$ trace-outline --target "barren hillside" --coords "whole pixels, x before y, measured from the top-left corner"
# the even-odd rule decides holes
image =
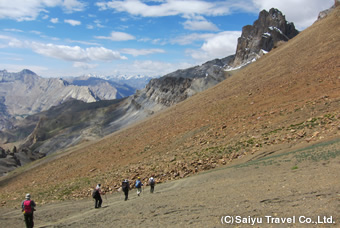
[[[333,13],[304,31],[289,42],[278,47],[257,61],[213,88],[192,97],[133,126],[115,133],[91,145],[85,145],[35,162],[29,166],[23,167],[1,179],[0,186],[0,197],[4,205],[18,205],[25,193],[30,192],[39,205],[53,201],[74,198],[83,198],[90,195],[90,188],[98,182],[102,183],[105,190],[111,193],[117,190],[122,179],[127,178],[134,180],[138,175],[146,179],[153,174],[159,182],[190,176],[195,173],[238,161],[245,161],[249,158],[259,158],[271,153],[277,154],[291,147],[301,146],[340,137],[340,17],[339,6]],[[251,167],[243,173],[252,172]],[[331,164],[339,168],[339,163]],[[256,191],[264,191],[259,186]],[[256,177],[261,178],[260,174]]]
[[[35,227],[179,227],[230,227],[230,223],[237,227],[339,227],[340,211],[339,204],[340,184],[339,179],[340,139],[300,149],[285,151],[259,159],[245,162],[253,156],[244,157],[237,160],[238,165],[229,165],[178,180],[156,185],[153,195],[146,186],[140,197],[137,196],[135,190],[130,191],[129,200],[124,202],[124,194],[120,192],[103,197],[103,208],[98,210],[93,208],[93,200],[88,198],[81,200],[69,200],[62,202],[49,203],[45,205],[38,204],[35,214]],[[0,208],[0,222],[3,227],[19,228],[25,226],[20,209]],[[309,220],[314,223],[305,224]]]

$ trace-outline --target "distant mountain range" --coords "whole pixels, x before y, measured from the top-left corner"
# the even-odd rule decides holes
[[[88,103],[103,100],[107,100],[118,99],[132,95],[140,85],[133,87],[123,83],[107,80],[100,78],[84,76],[80,77],[56,78],[44,78],[27,69],[17,73],[10,73],[5,70],[0,71],[0,129],[9,129],[13,127],[15,121],[24,117],[47,110],[53,106],[59,105],[70,99],[80,100]]]
[[[145,86],[151,79],[161,77],[161,75],[157,77],[152,77],[145,75],[121,75],[123,74],[116,75],[112,75],[106,76],[90,74],[86,76],[88,77],[95,78],[100,78],[109,81],[116,82],[116,83],[124,85],[125,84],[133,88],[139,89],[143,89]]]
[[[131,91],[131,87],[120,87],[121,84],[112,84],[113,77],[92,77],[86,76],[75,78],[53,79],[44,79],[27,70],[13,75],[5,71],[0,71],[0,95],[3,99],[0,104],[0,112],[9,115],[7,119],[22,115],[33,114],[20,121],[16,120],[11,122],[11,127],[0,132],[0,143],[5,144],[19,144],[17,152],[21,156],[3,156],[3,161],[11,159],[11,164],[16,163],[19,167],[21,161],[27,161],[22,154],[30,154],[31,160],[87,140],[96,139],[116,131],[145,118],[157,112],[180,102],[192,96],[216,85],[232,75],[231,69],[237,69],[251,63],[276,46],[279,42],[286,41],[298,33],[293,24],[287,22],[280,11],[273,9],[268,12],[262,11],[253,26],[245,26],[239,40],[236,53],[223,59],[216,59],[188,69],[175,71],[160,78],[153,79],[142,89],[138,90],[135,94],[128,96]],[[114,79],[120,82],[133,78],[122,77]],[[123,97],[129,96],[123,99],[104,102],[103,100],[109,100]],[[16,94],[9,96],[9,91],[20,91]],[[7,166],[6,171],[15,168]],[[142,77],[134,79],[149,80]],[[12,87],[5,86],[8,82]],[[96,102],[91,105],[87,102]],[[12,78],[9,82],[7,78]]]

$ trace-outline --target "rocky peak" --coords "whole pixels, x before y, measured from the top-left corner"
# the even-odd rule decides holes
[[[334,5],[330,8],[320,12],[318,16],[317,22],[318,21],[328,16],[328,14],[330,14],[333,10],[334,9],[340,5],[340,0],[334,0]]]
[[[340,0],[334,0],[335,2],[334,6],[336,7],[340,5]]]
[[[234,61],[232,65],[234,67],[244,65],[252,61],[257,59],[262,53],[269,52],[278,42],[283,41],[287,41],[297,35],[298,33],[293,23],[288,23],[286,20],[284,15],[277,9],[271,8],[268,13],[266,10],[260,12],[258,20],[255,21],[253,25],[248,25],[243,27],[241,36],[238,40],[238,44]]]
[[[28,69],[24,69],[20,72],[19,73],[19,74],[26,75],[35,75],[37,74],[32,71]]]

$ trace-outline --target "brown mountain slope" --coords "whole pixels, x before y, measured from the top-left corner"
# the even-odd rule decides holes
[[[237,158],[246,156],[250,159],[264,156],[268,153],[279,153],[282,149],[299,146],[339,136],[340,116],[340,39],[340,13],[338,7],[332,14],[312,26],[287,43],[277,48],[256,62],[216,86],[127,129],[118,132],[94,144],[36,162],[31,167],[23,167],[0,181],[0,197],[9,205],[19,202],[24,193],[29,192],[35,195],[38,202],[84,196],[90,194],[89,187],[100,181],[106,190],[113,191],[124,177],[133,180],[137,176],[144,178],[154,175],[158,181],[180,178],[227,163]]]

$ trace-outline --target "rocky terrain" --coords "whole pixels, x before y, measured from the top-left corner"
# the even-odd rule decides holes
[[[18,205],[25,194],[30,192],[41,207],[45,209],[40,219],[42,226],[81,226],[85,224],[107,224],[115,222],[120,226],[128,219],[148,225],[149,215],[156,219],[151,224],[164,221],[173,226],[217,226],[222,215],[229,213],[247,216],[261,216],[270,215],[282,217],[295,215],[339,217],[339,184],[338,180],[340,124],[340,81],[339,77],[340,47],[340,12],[338,7],[326,17],[305,30],[288,42],[274,49],[254,63],[236,73],[212,88],[197,94],[150,117],[118,131],[95,142],[85,142],[62,152],[53,154],[15,170],[0,180],[0,195],[3,207],[1,217],[4,224],[20,222],[19,212],[9,209]],[[101,218],[83,217],[84,213],[92,213],[89,209],[91,190],[98,182],[102,183],[105,192],[116,201],[121,195],[117,195],[122,179],[135,180],[139,175],[145,182],[152,174],[160,184],[166,182],[159,190],[163,192],[152,205],[142,200],[138,211],[134,209],[128,213],[135,201],[128,201],[127,208],[120,203],[107,205],[110,209],[94,212]],[[208,173],[212,179],[197,175],[201,172],[239,163],[239,168]],[[85,208],[77,210],[72,206],[68,214],[64,210],[70,204]],[[52,210],[58,205],[63,209],[56,215]],[[171,195],[175,200],[160,200]],[[194,217],[199,224],[190,223]],[[113,216],[111,209],[116,211],[117,218]],[[187,179],[189,184],[188,189],[184,188]],[[203,180],[204,186],[199,185],[199,179]],[[84,200],[77,204],[73,199]],[[219,211],[217,219],[213,210]],[[55,201],[65,201],[56,205]]]
[[[151,226],[174,227],[225,227],[230,219],[240,215],[244,223],[238,223],[234,220],[233,227],[252,227],[251,219],[257,219],[253,227],[338,227],[340,216],[339,204],[340,196],[339,168],[340,164],[340,80],[339,76],[340,48],[340,10],[338,6],[327,16],[288,42],[274,49],[268,54],[212,88],[189,98],[140,122],[112,134],[95,143],[86,142],[62,153],[56,153],[22,167],[0,179],[0,196],[1,200],[0,221],[3,227],[21,227],[25,224],[19,206],[25,194],[29,192],[38,205],[35,214],[35,227],[82,227],[95,226],[102,227]],[[139,198],[134,190],[130,190],[129,201],[123,201],[123,194],[119,192],[122,179],[128,178],[132,183],[139,175],[145,182],[152,174],[157,181],[155,194],[150,194],[147,185]],[[95,210],[90,196],[92,188],[98,183],[102,183],[105,192],[103,208]],[[306,223],[306,219],[310,219],[311,223]],[[267,217],[274,218],[268,222]]]
[[[38,204],[35,214],[35,227],[87,227],[91,226],[102,227],[152,227],[227,227],[231,226],[240,227],[338,227],[340,222],[340,184],[339,180],[340,140],[336,140],[301,148],[293,148],[268,154],[256,154],[237,159],[233,164],[214,169],[208,172],[204,172],[181,179],[156,185],[154,194],[149,193],[149,187],[145,186],[140,197],[136,195],[136,189],[130,191],[128,201],[124,201],[124,195],[121,191],[103,196],[103,208],[94,210],[93,200],[89,198],[42,204]],[[16,209],[4,207],[0,208],[0,221],[3,227],[24,227],[23,216],[17,204]],[[235,221],[232,225],[227,223],[237,216],[247,219],[243,223]],[[302,223],[310,218],[314,222],[322,222],[326,224],[310,224]],[[289,223],[276,219],[296,218]],[[249,217],[256,220],[254,222],[248,221]],[[267,220],[268,216],[275,221]],[[35,200],[38,195],[32,195]]]
[[[0,131],[0,140],[7,150],[12,148],[16,144],[19,153],[24,152],[23,155],[28,153],[36,155],[25,159],[22,155],[19,161],[23,164],[43,155],[50,154],[85,141],[97,139],[145,118],[153,114],[176,104],[221,82],[232,75],[232,71],[225,72],[225,69],[230,67],[235,58],[234,55],[221,59],[216,59],[194,67],[173,72],[158,79],[152,79],[144,89],[137,91],[134,95],[129,97],[125,100],[119,101],[119,105],[110,106],[104,109],[101,104],[91,106],[81,102],[77,103],[76,107],[84,105],[82,109],[76,108],[66,108],[62,105],[57,108],[31,116],[15,124],[15,129]],[[260,13],[259,18],[250,29],[244,30],[241,38],[244,37],[251,41],[246,45],[252,46],[256,53],[262,50],[263,43],[259,42],[254,38],[254,34],[258,37],[262,37],[261,32],[265,32],[268,26],[278,26],[285,23],[294,29],[293,23],[288,24],[280,11],[273,9],[268,12],[264,11]],[[112,93],[112,85],[108,82],[98,78],[88,77],[57,79],[67,86],[77,86],[80,88],[88,88],[92,99],[98,100],[109,99],[114,94],[119,97],[119,93]],[[3,161],[2,164],[17,164],[13,166],[8,165],[2,168],[3,174],[17,167],[18,162],[13,163],[13,157],[9,157],[10,161]],[[285,36],[280,36],[276,35],[274,41],[286,41]],[[236,56],[240,56],[243,49],[239,47],[236,52]],[[247,61],[248,56],[242,56],[245,58],[243,62]],[[124,89],[116,86],[122,93]],[[35,101],[38,105],[41,98]],[[39,76],[30,76],[34,79]],[[28,71],[24,71],[23,73],[31,73]],[[76,120],[80,116],[84,117]],[[78,97],[74,99],[82,99]],[[73,104],[72,100],[69,104]]]

